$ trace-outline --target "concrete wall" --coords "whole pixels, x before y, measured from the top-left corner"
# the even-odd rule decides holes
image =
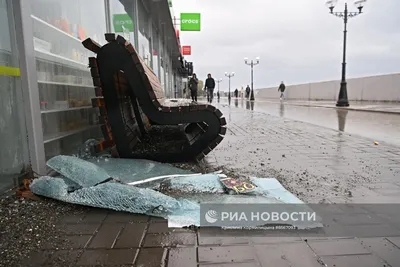
[[[400,101],[400,73],[393,74],[374,76],[348,79],[348,96],[349,100],[356,101]],[[340,81],[325,81],[327,82],[322,82],[294,85],[287,85],[285,93],[287,99],[298,100],[337,100],[340,87]],[[279,83],[277,86],[272,88],[255,89],[256,98],[261,98],[278,99],[279,97],[278,89]]]

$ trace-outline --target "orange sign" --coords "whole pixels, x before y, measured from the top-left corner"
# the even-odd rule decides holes
[[[182,54],[185,55],[191,55],[191,46],[182,46]]]

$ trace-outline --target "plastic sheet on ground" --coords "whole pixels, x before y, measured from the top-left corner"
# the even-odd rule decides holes
[[[30,186],[31,191],[36,194],[70,203],[115,210],[161,217],[168,219],[170,227],[181,227],[200,224],[200,203],[250,203],[267,204],[280,203],[303,204],[303,202],[290,193],[275,178],[250,178],[257,187],[255,191],[245,195],[232,195],[226,194],[217,174],[213,173],[196,175],[189,171],[185,171],[166,164],[145,160],[123,159],[92,159],[88,161],[69,156],[56,156],[48,161],[48,166],[60,173],[61,177],[51,177],[45,176],[34,180]],[[153,176],[162,176],[169,175],[173,177],[158,179],[135,186],[126,184],[133,181],[144,180]],[[110,177],[121,180],[110,180]]]

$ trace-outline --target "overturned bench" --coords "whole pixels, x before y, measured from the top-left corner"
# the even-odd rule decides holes
[[[200,160],[209,153],[222,141],[226,131],[226,121],[221,111],[211,105],[199,104],[194,104],[185,99],[179,100],[168,100],[157,77],[138,55],[133,46],[122,37],[114,34],[105,34],[108,43],[102,47],[89,38],[82,42],[85,47],[98,55],[88,59],[97,98],[92,99],[93,106],[99,108],[104,140],[97,147],[98,152],[111,147],[115,155],[122,158],[140,158],[166,162],[182,162]]]

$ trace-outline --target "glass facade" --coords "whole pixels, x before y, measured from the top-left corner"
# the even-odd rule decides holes
[[[28,148],[27,143],[27,135],[23,111],[22,95],[19,65],[19,57],[16,46],[14,20],[11,0],[0,0],[0,94],[0,138],[2,146],[0,150],[0,190],[7,188],[14,184],[14,179],[20,174],[24,172],[24,169],[29,163],[26,156]]]
[[[91,99],[95,96],[90,73],[87,66],[89,57],[95,55],[82,46],[81,42],[89,37],[104,45],[104,35],[106,31],[105,12],[105,6],[97,0],[31,0],[33,34],[40,102],[42,117],[43,136],[45,147],[46,159],[61,154],[73,154],[81,144],[90,137],[94,138],[101,137],[98,123],[98,110],[91,107]]]
[[[167,54],[172,50],[167,44],[174,45],[167,36],[169,24],[159,19],[165,17],[166,9],[160,9],[160,2],[151,2],[140,0],[0,0],[0,139],[3,145],[0,151],[0,190],[11,185],[17,176],[25,171],[27,166],[32,165],[36,169],[44,170],[45,160],[57,155],[74,153],[88,139],[102,138],[99,124],[97,108],[92,108],[91,99],[95,97],[94,88],[88,66],[88,57],[95,55],[83,47],[81,42],[89,37],[101,44],[105,44],[104,35],[108,29],[112,32],[122,35],[134,45],[141,56],[159,78],[167,97],[174,97],[174,88],[177,83],[171,57]]]
[[[133,44],[135,44],[135,36],[134,32],[135,28],[134,11],[134,5],[132,0],[124,5],[118,0],[110,0],[109,5],[111,26],[111,32],[117,33],[123,36],[127,40]]]

